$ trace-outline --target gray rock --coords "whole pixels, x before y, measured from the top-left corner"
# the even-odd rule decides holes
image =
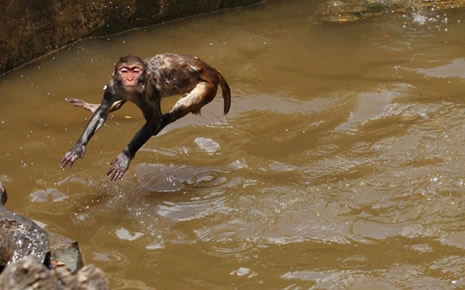
[[[2,206],[6,203],[7,199],[7,194],[6,190],[3,186],[1,182],[0,183],[0,205],[2,205]]]
[[[104,273],[93,265],[88,265],[79,270],[75,275],[71,274],[65,267],[59,267],[51,271],[32,256],[27,256],[7,266],[0,276],[0,289],[17,290],[30,290],[35,289],[58,290],[70,289],[89,290],[105,290],[110,289],[109,283]]]
[[[81,269],[74,275],[70,276],[66,280],[62,280],[64,285],[66,289],[71,289],[94,290],[105,290],[110,289],[109,283],[104,273],[98,268],[91,264],[85,266]]]
[[[72,273],[76,272],[83,267],[83,261],[77,241],[75,241],[53,232],[48,232],[49,240],[50,247],[51,251],[50,263],[52,268],[63,266]]]
[[[8,266],[2,273],[0,276],[0,289],[18,290],[23,289],[46,289],[48,290],[63,289],[59,284],[55,276],[42,264],[33,256],[28,256],[22,258]]]
[[[37,258],[40,263],[45,264],[49,264],[50,249],[49,245],[47,232],[41,228],[35,223],[23,216],[7,210],[3,207],[0,207],[0,268],[4,267],[8,264],[12,263],[26,256],[31,255]]]
[[[36,289],[59,290],[70,289],[91,290],[110,289],[109,283],[104,273],[93,265],[83,266],[83,262],[77,242],[53,232],[48,233],[32,221],[23,216],[10,211],[1,206],[0,208],[0,289],[10,289],[14,290],[27,289]],[[6,200],[6,191],[0,182],[0,197],[3,205]],[[51,270],[44,265],[50,266]]]

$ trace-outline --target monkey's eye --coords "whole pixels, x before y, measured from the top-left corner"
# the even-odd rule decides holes
[[[124,73],[128,73],[129,69],[128,71],[128,68],[123,67],[119,69],[120,72],[126,74]]]
[[[132,70],[134,74],[141,74],[142,72],[142,70],[138,68],[135,68]]]

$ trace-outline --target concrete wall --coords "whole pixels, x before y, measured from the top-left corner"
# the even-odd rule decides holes
[[[108,35],[133,28],[153,25],[161,22],[203,13],[207,13],[223,9],[258,3],[264,0],[111,0],[0,0],[1,13],[0,22],[0,75],[20,65],[28,62],[49,52],[74,42],[82,38]]]

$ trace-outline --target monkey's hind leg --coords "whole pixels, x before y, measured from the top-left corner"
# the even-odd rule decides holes
[[[74,98],[66,98],[65,100],[70,103],[74,106],[77,107],[81,107],[86,110],[91,112],[94,113],[100,105],[101,104],[94,104],[88,103],[83,100]],[[116,111],[116,110],[120,109],[125,102],[126,101],[121,100],[115,102],[111,105],[110,112]]]
[[[199,82],[193,89],[182,98],[177,101],[176,103],[168,113],[164,114],[164,118],[170,123],[175,121],[183,117],[189,113],[200,114],[201,108],[213,100],[216,95],[217,91],[217,86],[207,82]]]
[[[73,105],[73,106],[77,107],[81,107],[84,109],[93,113],[98,108],[100,104],[94,104],[88,103],[80,99],[72,98],[66,98],[65,100]]]

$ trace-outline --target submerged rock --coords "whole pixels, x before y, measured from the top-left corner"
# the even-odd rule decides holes
[[[2,205],[2,206],[6,203],[7,199],[7,194],[6,190],[3,186],[1,182],[0,183],[0,205]]]
[[[328,0],[323,3],[317,13],[322,20],[332,22],[350,22],[388,13],[405,12],[409,10],[420,11],[426,13],[432,10],[440,10],[465,7],[465,0]]]
[[[6,265],[17,261],[23,257],[31,255],[37,258],[40,263],[45,264],[49,263],[50,248],[49,245],[47,232],[38,226],[37,224],[21,215],[15,213],[8,210],[3,207],[0,207],[0,268],[6,267]]]

